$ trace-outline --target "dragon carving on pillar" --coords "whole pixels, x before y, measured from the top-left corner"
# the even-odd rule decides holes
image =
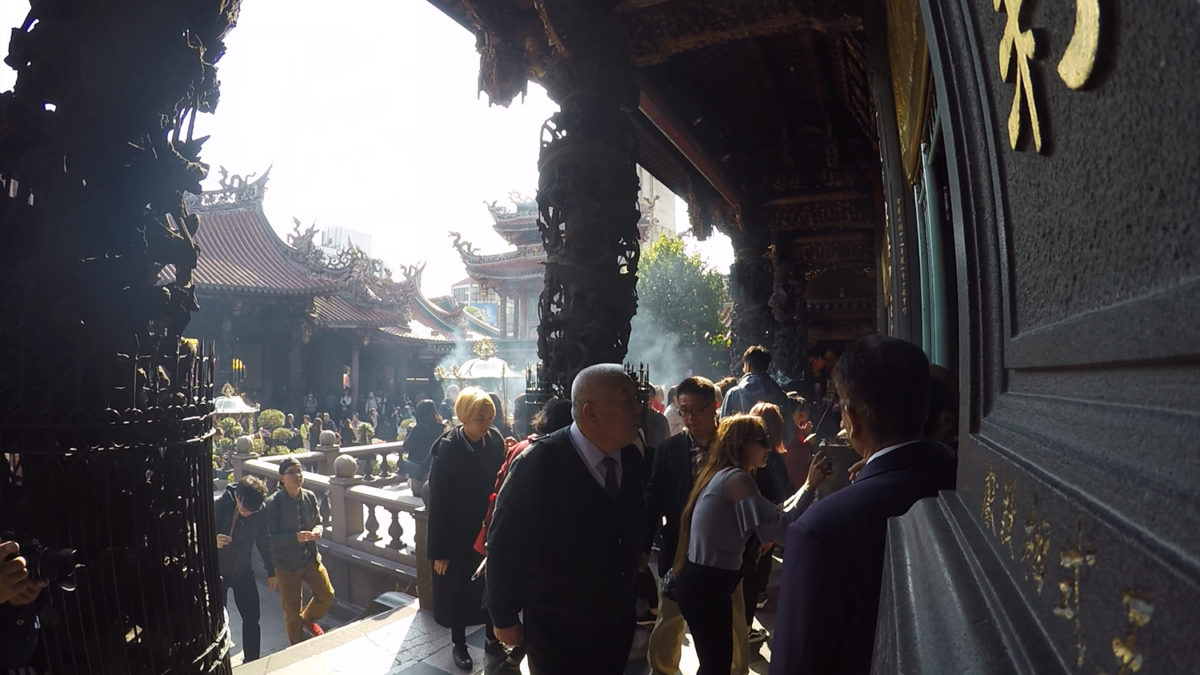
[[[539,299],[538,353],[543,362],[544,381],[561,394],[568,392],[576,372],[600,362],[621,362],[627,353],[631,320],[637,309],[636,283],[640,251],[639,237],[638,182],[633,156],[634,131],[626,111],[635,108],[638,88],[611,11],[597,4],[546,1],[537,5],[548,34],[571,37],[567,44],[557,41],[558,54],[550,61],[543,83],[561,108],[543,127],[539,160],[538,223],[547,257],[544,287]]]
[[[758,344],[770,347],[774,344],[777,325],[770,304],[774,284],[773,263],[773,251],[762,238],[748,228],[734,234],[735,259],[730,270],[730,289],[733,306],[731,316],[731,372],[740,373],[742,368],[742,355],[747,347]]]
[[[807,370],[807,306],[805,298],[807,263],[793,259],[777,249],[773,262],[773,290],[769,304],[777,326],[772,353],[774,365],[788,382],[805,378]]]
[[[192,135],[196,115],[214,111],[219,96],[215,64],[225,52],[223,39],[238,17],[239,0],[133,0],[95,3],[38,0],[10,37],[6,62],[18,72],[14,90],[0,94],[0,241],[4,242],[0,282],[0,482],[0,531],[73,554],[75,590],[69,593],[53,583],[43,593],[57,620],[42,622],[42,670],[74,673],[231,672],[212,522],[212,349],[182,336],[197,305],[192,277],[200,253],[194,239],[201,220],[185,208],[185,193],[199,194],[209,168],[198,159],[203,139]]]

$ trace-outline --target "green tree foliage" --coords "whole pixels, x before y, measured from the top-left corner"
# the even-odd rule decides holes
[[[273,444],[286,446],[293,439],[293,433],[290,429],[282,428],[276,428],[271,433],[271,439]]]
[[[267,409],[260,412],[258,419],[258,426],[272,432],[284,425],[286,419],[284,414],[280,410],[272,409]]]
[[[230,439],[235,439],[244,434],[243,428],[235,418],[231,417],[227,417],[222,419],[218,422],[218,426],[224,433],[225,438]]]
[[[719,315],[729,296],[721,274],[706,264],[698,254],[687,254],[682,236],[664,235],[642,253],[638,273],[639,308],[633,322],[628,361],[650,363],[652,381],[673,385],[691,372],[709,377],[722,374],[727,370],[726,337]]]

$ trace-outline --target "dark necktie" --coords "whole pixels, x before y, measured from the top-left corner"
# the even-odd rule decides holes
[[[607,457],[602,460],[604,468],[604,488],[615,501],[619,495],[619,488],[617,476],[618,467],[615,459],[611,457]]]

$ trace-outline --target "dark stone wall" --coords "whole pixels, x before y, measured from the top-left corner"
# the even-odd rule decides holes
[[[1195,223],[1200,200],[1200,92],[1198,88],[1200,5],[1187,0],[1141,5],[1101,1],[1099,59],[1087,88],[1072,91],[1055,72],[1075,28],[1075,3],[1023,2],[1019,26],[1032,30],[1038,47],[1029,66],[1042,135],[1041,152],[1032,146],[1027,112],[1022,118],[1023,143],[1011,150],[1007,125],[1017,83],[1002,80],[998,56],[1008,14],[983,1],[922,2],[948,162],[958,288],[961,412],[958,490],[917,508],[892,526],[876,650],[876,672],[958,672],[1200,672],[1200,648],[1195,639],[1200,589],[1200,454],[1195,452],[1200,431],[1200,230]],[[907,564],[920,571],[912,584],[902,578]]]

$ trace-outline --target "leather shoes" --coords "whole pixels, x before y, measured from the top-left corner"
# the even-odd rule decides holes
[[[455,644],[452,651],[455,666],[462,670],[471,670],[474,665],[473,660],[469,653],[467,646],[464,644]]]
[[[484,650],[486,654],[497,656],[506,656],[507,652],[502,644],[498,640],[486,639],[485,642]]]

